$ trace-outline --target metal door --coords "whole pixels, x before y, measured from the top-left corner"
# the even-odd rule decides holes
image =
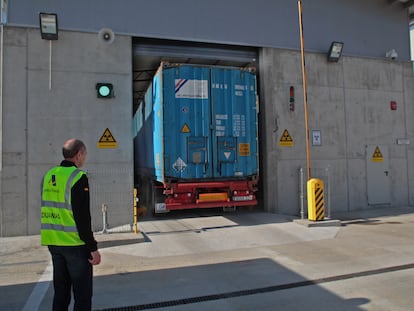
[[[188,65],[179,65],[163,69],[163,119],[163,152],[165,160],[165,176],[186,179],[210,178],[212,176],[211,159],[210,125],[211,121],[210,94],[209,86],[210,84],[210,69],[207,67],[200,67]]]
[[[383,145],[367,145],[366,148],[367,178],[367,189],[368,203],[369,205],[386,204],[390,204],[390,196],[389,163],[388,148]]]
[[[211,96],[212,126],[213,130],[212,137],[212,156],[214,169],[213,171],[214,177],[244,177],[257,174],[258,169],[257,152],[257,118],[256,95],[256,78],[254,73],[245,70],[224,68],[217,67],[212,69],[211,80]]]

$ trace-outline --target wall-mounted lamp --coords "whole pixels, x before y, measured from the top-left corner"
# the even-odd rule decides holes
[[[58,25],[57,14],[53,13],[39,13],[39,20],[40,26],[41,38],[47,40],[57,40],[58,38]]]
[[[343,49],[344,43],[342,42],[334,42],[336,41],[332,42],[328,53],[328,61],[333,62],[338,62],[338,61],[341,56]]]
[[[39,22],[40,26],[41,38],[45,40],[49,40],[49,90],[53,89],[52,88],[52,40],[58,40],[58,25],[57,14],[53,13],[39,13]]]

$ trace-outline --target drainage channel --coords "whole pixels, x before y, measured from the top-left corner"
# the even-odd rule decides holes
[[[409,264],[383,268],[359,272],[311,280],[306,280],[302,281],[265,287],[217,294],[193,297],[167,301],[144,304],[132,306],[118,307],[103,309],[98,309],[94,311],[131,311],[146,310],[184,305],[217,300],[233,298],[279,291],[283,290],[296,288],[338,281],[361,277],[369,276],[386,273],[412,269],[414,268],[414,263]]]

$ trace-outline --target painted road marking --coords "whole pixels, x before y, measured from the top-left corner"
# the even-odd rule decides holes
[[[53,278],[53,266],[51,261],[50,261],[32,292],[29,297],[22,311],[30,311],[39,310],[39,307],[45,296],[49,288],[51,282]]]

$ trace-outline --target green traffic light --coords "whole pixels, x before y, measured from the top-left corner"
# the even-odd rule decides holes
[[[108,99],[114,97],[113,90],[113,84],[109,83],[98,83],[96,84],[97,96],[99,98]]]
[[[110,93],[110,88],[106,85],[102,85],[101,87],[100,85],[98,92],[99,90],[99,95],[103,97],[107,97]]]

